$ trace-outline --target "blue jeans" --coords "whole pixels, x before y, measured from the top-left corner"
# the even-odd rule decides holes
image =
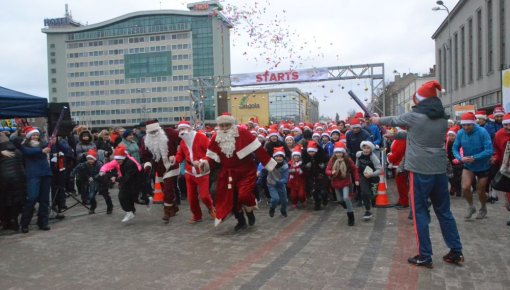
[[[288,203],[287,196],[286,188],[285,185],[268,185],[269,195],[270,193],[271,199],[271,208],[275,208],[279,205],[281,205],[280,209],[281,213],[286,212]]]
[[[50,176],[44,176],[40,177],[31,177],[27,178],[27,197],[23,209],[20,223],[22,227],[28,227],[31,221],[33,215],[33,211],[35,203],[39,202],[38,215],[38,219],[37,223],[40,227],[48,225],[49,207],[50,189],[52,177]]]
[[[433,253],[432,248],[429,231],[430,215],[428,208],[428,199],[430,198],[434,211],[439,222],[444,241],[451,250],[462,252],[462,247],[458,231],[455,220],[450,209],[450,198],[448,188],[448,178],[446,174],[428,175],[415,173],[411,173],[410,177],[411,191],[411,203],[414,215],[413,219],[415,227],[415,233],[417,238],[419,250],[419,254],[426,257],[431,257]]]
[[[347,208],[347,212],[353,212],[353,208],[352,203],[349,196],[350,188],[349,186],[345,186],[347,187],[340,188],[336,188],[334,189],[336,194],[337,200],[340,202],[344,201]]]

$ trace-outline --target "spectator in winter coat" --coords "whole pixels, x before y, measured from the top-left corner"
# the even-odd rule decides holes
[[[348,223],[349,226],[353,226],[355,221],[352,203],[349,195],[350,191],[351,180],[354,176],[355,183],[358,187],[359,183],[359,174],[354,162],[350,159],[348,154],[347,154],[345,145],[341,142],[336,142],[334,149],[334,154],[329,161],[326,170],[326,175],[330,176],[331,180],[331,184],[335,192],[337,199],[342,206],[347,209]]]
[[[78,163],[81,162],[85,161],[85,157],[88,150],[92,149],[96,149],[96,146],[94,142],[93,143],[93,138],[89,130],[84,130],[79,133],[79,141],[77,145],[76,146],[75,155],[76,153],[76,159]]]
[[[48,223],[49,212],[48,211],[49,206],[50,190],[52,174],[49,166],[47,154],[52,150],[47,145],[47,143],[40,140],[40,134],[38,130],[32,127],[25,127],[25,131],[26,138],[21,147],[24,157],[27,182],[27,198],[24,205],[20,222],[22,233],[28,233],[30,224],[32,217],[35,203],[39,203],[38,212],[38,218],[37,223],[40,230],[50,230]]]
[[[26,178],[24,169],[22,152],[15,147],[15,146],[3,132],[0,132],[0,214],[0,218],[4,229],[10,229],[15,231],[19,231],[19,224],[18,219],[22,209],[26,194]]]
[[[312,193],[315,204],[314,209],[319,211],[321,208],[321,204],[325,206],[328,203],[327,192],[329,185],[328,179],[325,173],[326,166],[329,160],[329,159],[325,151],[314,141],[309,141],[305,153],[303,155],[304,168],[307,176],[307,191]]]
[[[269,192],[271,199],[269,212],[269,216],[273,218],[277,206],[280,205],[280,212],[283,217],[287,217],[287,203],[288,205],[286,186],[288,181],[289,175],[289,171],[287,163],[285,159],[285,154],[284,147],[275,147],[272,157],[276,160],[277,164],[273,171],[269,172],[265,169],[262,170],[262,175],[267,176],[267,184]]]
[[[486,202],[486,187],[490,171],[490,158],[492,157],[493,151],[491,139],[487,131],[476,124],[476,116],[472,113],[467,113],[462,116],[461,123],[462,128],[458,133],[453,146],[453,154],[457,160],[461,160],[464,165],[462,176],[462,188],[463,194],[468,204],[468,208],[465,217],[467,219],[471,218],[476,211],[473,202],[473,197],[471,189],[475,177],[477,177],[477,190],[481,206],[480,210],[476,218],[481,219],[485,217],[487,213]],[[463,150],[463,158],[460,154],[461,147]]]
[[[331,137],[329,133],[325,132],[321,134],[321,146],[326,153],[327,153],[328,157],[331,157],[333,154],[333,149],[334,145],[332,141],[331,143]]]
[[[106,130],[102,130],[98,135],[98,139],[95,143],[98,156],[98,161],[102,162],[103,164],[109,161],[110,157],[113,153],[113,147],[111,143],[110,142],[110,133]]]
[[[129,129],[128,129],[123,133],[122,138],[123,138],[121,142],[120,141],[120,145],[123,145],[126,149],[129,155],[131,155],[139,164],[140,162],[139,146],[135,140],[135,137],[133,131]]]

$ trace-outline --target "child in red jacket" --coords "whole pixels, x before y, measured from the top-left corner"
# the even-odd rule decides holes
[[[287,185],[290,190],[290,197],[291,203],[293,208],[298,208],[298,202],[301,202],[302,207],[305,207],[306,198],[305,187],[305,178],[304,173],[302,167],[303,166],[301,156],[302,146],[298,145],[293,148],[292,153],[292,158],[289,163],[289,180]]]
[[[354,225],[354,216],[352,203],[349,197],[351,181],[351,174],[354,178],[357,187],[359,184],[359,174],[355,164],[346,152],[346,148],[344,142],[336,142],[333,150],[334,154],[329,161],[326,170],[326,175],[331,176],[331,184],[335,192],[337,199],[343,207],[347,209],[348,223],[349,227]]]

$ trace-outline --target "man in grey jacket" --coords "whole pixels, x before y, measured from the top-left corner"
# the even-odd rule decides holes
[[[442,103],[437,96],[437,90],[441,90],[440,84],[436,81],[430,81],[421,86],[412,98],[415,104],[412,112],[406,113],[396,117],[372,118],[373,123],[395,127],[400,126],[408,127],[407,143],[404,168],[411,173],[410,180],[411,188],[410,192],[415,232],[418,244],[419,255],[409,258],[408,262],[415,265],[432,268],[432,248],[429,231],[430,216],[428,209],[428,199],[430,198],[435,213],[440,225],[442,234],[446,244],[452,250],[442,258],[446,262],[456,264],[464,262],[460,238],[454,217],[451,212],[448,188],[447,165],[447,156],[445,148],[445,134],[447,130],[447,120]]]

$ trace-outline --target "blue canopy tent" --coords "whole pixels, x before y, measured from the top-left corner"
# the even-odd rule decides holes
[[[42,98],[12,90],[5,88],[0,86],[0,119],[16,118],[26,118],[43,117],[47,117],[48,109],[48,103],[46,98]]]

